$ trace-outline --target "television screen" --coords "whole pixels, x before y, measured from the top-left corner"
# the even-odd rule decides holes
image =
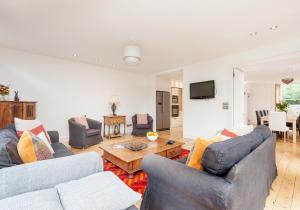
[[[207,99],[214,98],[215,96],[215,84],[214,80],[212,80],[210,81],[201,82],[195,83],[191,83],[190,86],[190,99]]]

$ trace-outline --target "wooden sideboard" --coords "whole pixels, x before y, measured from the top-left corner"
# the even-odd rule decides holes
[[[121,127],[120,126],[123,125],[124,127],[124,131],[123,135],[125,135],[126,131],[126,116],[116,115],[117,116],[110,115],[112,116],[104,116],[104,137],[111,138],[118,137],[122,136],[121,131],[120,133],[116,135],[117,134],[111,134],[111,126],[114,130],[114,126],[118,125],[120,130]],[[108,132],[106,135],[106,126],[108,126]]]
[[[34,120],[36,117],[36,102],[28,101],[22,101],[18,102],[12,101],[0,101],[0,128],[2,128],[10,124],[14,123],[14,119],[15,117],[26,120]]]

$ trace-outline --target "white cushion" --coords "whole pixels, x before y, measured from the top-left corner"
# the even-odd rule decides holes
[[[55,187],[57,189],[60,196],[61,202],[65,210],[80,210],[84,209],[93,210],[122,210],[126,209],[130,207],[136,203],[141,199],[141,194],[137,193],[131,189],[126,185],[115,175],[111,172],[101,172],[81,179],[72,181],[65,183],[60,184]]]
[[[0,200],[0,209],[3,210],[63,210],[62,206],[61,205],[59,197],[57,193],[57,190],[53,188],[49,189],[37,191],[22,194],[12,197]]]
[[[229,130],[231,131],[236,134],[236,135],[241,136],[248,134],[254,130],[252,129],[254,129],[252,125],[246,125],[242,126],[238,126],[234,127],[231,129]]]
[[[42,125],[45,132],[41,132],[38,134],[36,134],[37,138],[38,136],[48,148],[53,155],[55,153],[52,147],[49,142],[50,138],[46,131],[46,130],[43,125],[39,119],[31,120],[23,120],[18,118],[14,118],[15,127],[17,132],[23,132],[27,130],[29,131],[41,125]]]

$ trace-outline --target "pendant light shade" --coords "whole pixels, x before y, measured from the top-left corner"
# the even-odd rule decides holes
[[[123,60],[124,60],[126,64],[132,65],[136,65],[140,63],[141,59],[141,54],[140,47],[135,45],[129,45],[125,47],[124,50]]]
[[[283,78],[281,81],[285,84],[287,85],[293,82],[295,80],[292,78]]]

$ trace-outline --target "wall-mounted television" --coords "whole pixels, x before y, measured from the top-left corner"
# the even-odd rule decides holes
[[[215,98],[215,81],[213,80],[209,81],[207,81],[194,83],[190,83],[190,99],[208,99]]]

